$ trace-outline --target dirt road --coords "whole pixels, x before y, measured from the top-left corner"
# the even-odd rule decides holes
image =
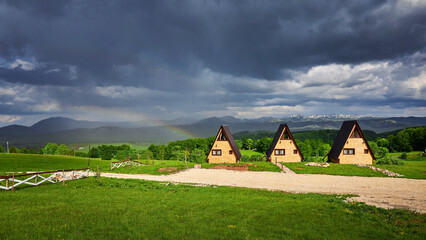
[[[212,185],[242,187],[284,191],[294,193],[312,193],[335,194],[351,194],[358,195],[354,200],[384,208],[406,208],[417,211],[422,213],[426,213],[426,180],[420,180],[397,178],[361,177],[334,176],[328,175],[300,174],[290,174],[270,172],[257,172],[241,171],[198,169],[191,169],[167,176],[160,176],[140,174],[126,174],[102,173],[102,177],[140,179],[181,183],[192,183]]]

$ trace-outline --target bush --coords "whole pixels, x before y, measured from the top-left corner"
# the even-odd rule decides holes
[[[88,157],[88,154],[87,154],[83,152],[75,152],[75,156],[80,157]]]
[[[261,156],[257,155],[253,155],[250,157],[250,161],[261,161]]]
[[[240,161],[242,162],[246,162],[250,161],[250,156],[246,155],[242,155]]]
[[[406,160],[407,158],[407,153],[404,152],[400,157],[400,159]]]
[[[10,149],[9,148],[9,153],[20,153],[20,150],[12,145]]]
[[[381,158],[385,157],[388,153],[389,152],[387,148],[383,147],[379,147],[376,149],[376,153],[374,154],[376,158]]]
[[[382,158],[378,160],[377,160],[376,164],[381,165],[402,165],[406,164],[399,158],[394,156],[389,156]]]

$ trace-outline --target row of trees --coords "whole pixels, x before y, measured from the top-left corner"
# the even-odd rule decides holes
[[[410,128],[399,131],[396,135],[390,135],[385,138],[378,138],[376,141],[379,146],[384,147],[393,152],[401,152],[420,151],[424,151],[426,147],[425,143],[426,143],[426,127],[418,127],[416,128]]]
[[[37,154],[38,152],[32,148],[28,149],[26,148],[22,148],[20,149],[12,145],[9,149],[9,153],[15,153],[32,154]],[[5,151],[5,150],[1,145],[0,147],[0,153],[6,152]]]

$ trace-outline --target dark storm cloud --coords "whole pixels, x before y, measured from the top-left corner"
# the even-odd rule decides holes
[[[280,78],[282,69],[303,67],[331,63],[357,63],[363,61],[387,59],[412,53],[424,48],[426,15],[423,8],[414,9],[408,14],[400,14],[395,1],[317,1],[313,2],[295,1],[204,1],[59,1],[53,5],[50,1],[34,2],[8,1],[2,5],[10,11],[2,15],[1,52],[3,56],[16,57],[13,53],[30,54],[43,62],[77,66],[82,71],[98,77],[101,81],[118,79],[110,70],[115,65],[164,64],[170,69],[191,73],[190,65],[195,61],[212,70],[234,75],[270,79]]]
[[[408,1],[298,1],[125,1],[91,1],[83,0],[61,1],[40,1],[0,0],[0,110],[0,114],[60,113],[65,109],[71,113],[74,107],[90,106],[143,109],[150,114],[149,106],[164,107],[179,114],[185,114],[225,111],[229,108],[242,109],[249,115],[249,107],[265,107],[288,106],[299,110],[313,102],[334,103],[343,107],[352,106],[354,101],[361,105],[423,107],[425,87],[423,70],[426,60],[426,5]]]

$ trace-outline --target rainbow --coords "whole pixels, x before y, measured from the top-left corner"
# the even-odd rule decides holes
[[[147,122],[155,126],[157,126],[179,134],[187,138],[196,138],[198,137],[184,129],[178,127],[167,122],[150,117],[145,114],[132,112],[121,109],[107,108],[88,106],[80,107],[80,110],[99,113],[100,114],[111,116],[123,116],[127,119],[131,119],[134,121],[146,123]]]

